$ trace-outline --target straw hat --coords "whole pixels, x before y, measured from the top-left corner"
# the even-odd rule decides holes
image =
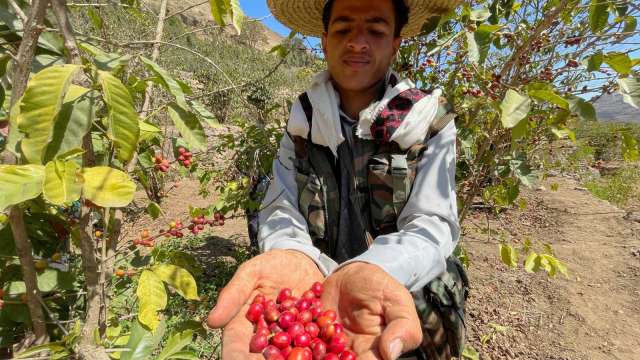
[[[320,37],[324,31],[322,20],[322,14],[324,5],[327,0],[268,0],[268,5],[276,19],[288,27],[305,35],[311,36]],[[419,34],[423,25],[429,17],[445,13],[460,4],[464,0],[404,0],[410,10],[408,23],[402,30],[401,35],[405,38],[415,36]]]

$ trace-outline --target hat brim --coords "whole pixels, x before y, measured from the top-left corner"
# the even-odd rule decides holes
[[[322,21],[322,13],[326,0],[267,0],[269,8],[276,19],[286,26],[304,35],[319,37],[324,33],[324,27]],[[443,14],[453,9],[463,1],[461,0],[404,0],[410,10],[408,24],[402,29],[401,36],[404,38],[412,37],[420,34],[424,23],[431,17]]]

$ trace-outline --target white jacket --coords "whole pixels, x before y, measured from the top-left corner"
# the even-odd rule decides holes
[[[327,276],[340,267],[352,262],[361,261],[378,265],[412,292],[420,290],[424,285],[446,270],[445,259],[452,254],[458,242],[460,231],[455,190],[456,148],[456,129],[453,121],[428,142],[428,148],[421,159],[411,194],[397,221],[398,232],[378,237],[365,253],[342,264],[338,264],[313,246],[305,220],[298,209],[297,201],[298,193],[293,162],[295,155],[293,142],[286,132],[283,136],[277,158],[273,164],[273,179],[263,202],[263,209],[260,213],[258,241],[263,252],[273,249],[288,249],[301,251],[315,261],[321,271]],[[338,145],[344,140],[339,122],[339,99],[325,72],[317,75],[308,92],[314,110],[313,125],[312,142],[330,147],[334,153]],[[436,104],[432,106],[414,106],[417,113],[406,117],[415,119],[404,140],[409,136],[415,137],[416,128],[424,128],[426,133],[424,122],[430,122],[436,114],[433,108]],[[306,117],[298,100],[292,107],[288,129],[294,135],[305,135]],[[382,100],[374,103],[360,114],[358,136],[366,137],[362,132],[370,122],[370,116],[380,104],[396,94],[390,86]],[[406,87],[407,79],[397,85]],[[404,139],[396,139],[400,144]],[[434,95],[437,100],[438,91]]]

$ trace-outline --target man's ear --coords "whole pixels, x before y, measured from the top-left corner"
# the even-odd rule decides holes
[[[321,41],[323,53],[325,58],[326,58],[327,54],[327,34],[328,33],[324,32],[321,37]]]
[[[402,42],[402,37],[399,36],[394,38],[393,42],[394,56],[397,55]]]

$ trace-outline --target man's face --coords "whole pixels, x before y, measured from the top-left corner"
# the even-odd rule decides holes
[[[332,14],[327,33],[323,34],[322,41],[323,48],[329,71],[339,88],[350,91],[364,91],[376,85],[385,75],[394,57],[400,46],[401,38],[394,35],[395,19],[392,0],[336,0],[333,6]]]

